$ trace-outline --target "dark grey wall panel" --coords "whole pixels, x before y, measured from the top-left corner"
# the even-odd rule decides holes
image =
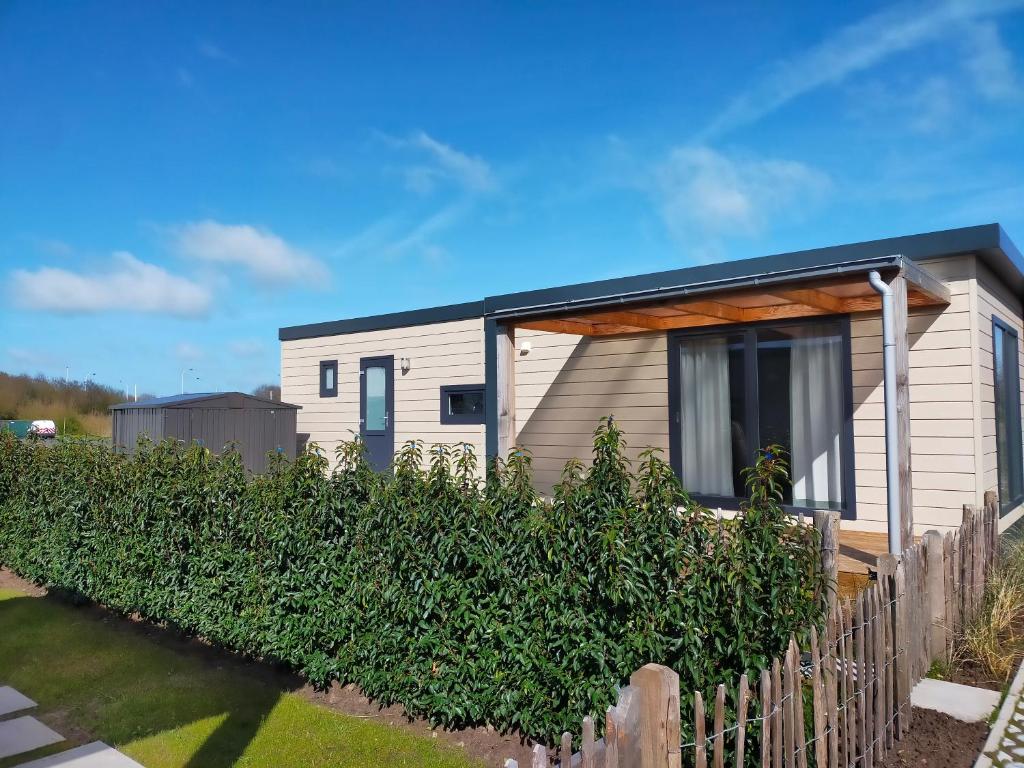
[[[170,437],[188,444],[197,441],[214,453],[221,453],[229,443],[235,443],[246,468],[255,473],[266,471],[268,452],[281,452],[292,459],[296,454],[296,407],[288,404],[274,403],[238,393],[224,393],[204,396],[184,401],[180,398],[171,398],[141,407],[125,404],[112,409],[113,440],[116,448],[131,453],[134,449],[139,435],[144,434],[155,441]]]

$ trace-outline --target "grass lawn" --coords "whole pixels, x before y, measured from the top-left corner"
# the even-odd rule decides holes
[[[41,704],[32,713],[78,744],[95,738],[115,746],[148,768],[202,768],[302,766],[417,766],[463,768],[477,764],[435,741],[375,722],[336,713],[254,677],[247,676],[230,664],[222,668],[209,660],[165,646],[89,611],[77,609],[48,598],[0,589],[0,684],[10,684]],[[25,755],[0,761],[0,768],[26,761]],[[60,750],[52,748],[31,753],[32,758]]]

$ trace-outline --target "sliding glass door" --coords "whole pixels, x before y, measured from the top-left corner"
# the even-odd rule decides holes
[[[672,462],[689,492],[724,504],[746,495],[741,470],[752,462],[757,448],[770,444],[780,444],[788,453],[791,466],[791,483],[785,488],[784,503],[799,508],[849,510],[852,504],[852,449],[848,325],[843,318],[809,322],[805,321],[683,333],[673,336],[670,345],[670,391],[672,418]]]

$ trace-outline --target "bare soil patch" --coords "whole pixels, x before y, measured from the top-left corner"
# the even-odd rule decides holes
[[[975,763],[990,730],[986,723],[965,723],[950,716],[931,710],[914,707],[910,732],[900,741],[896,742],[886,759],[881,764],[879,768],[968,768]]]
[[[951,682],[1001,692],[1005,687],[1008,681],[996,679],[985,667],[981,662],[974,660],[963,660],[958,663],[948,678]]]

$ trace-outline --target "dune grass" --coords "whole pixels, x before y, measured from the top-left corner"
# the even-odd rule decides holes
[[[1006,536],[1001,543],[999,559],[987,582],[982,610],[976,619],[966,626],[955,650],[953,664],[969,661],[980,663],[984,669],[998,680],[1006,682],[1024,656],[1024,537],[1018,532]]]
[[[0,588],[0,684],[10,684],[41,704],[34,714],[68,737],[70,743],[1,761],[2,768],[96,738],[113,745],[148,768],[206,768],[292,766],[416,766],[462,768],[475,765],[459,753],[436,742],[377,722],[341,715],[263,681],[243,674],[235,664],[220,665],[210,659],[166,646],[120,625],[123,620],[77,609],[53,599]]]

